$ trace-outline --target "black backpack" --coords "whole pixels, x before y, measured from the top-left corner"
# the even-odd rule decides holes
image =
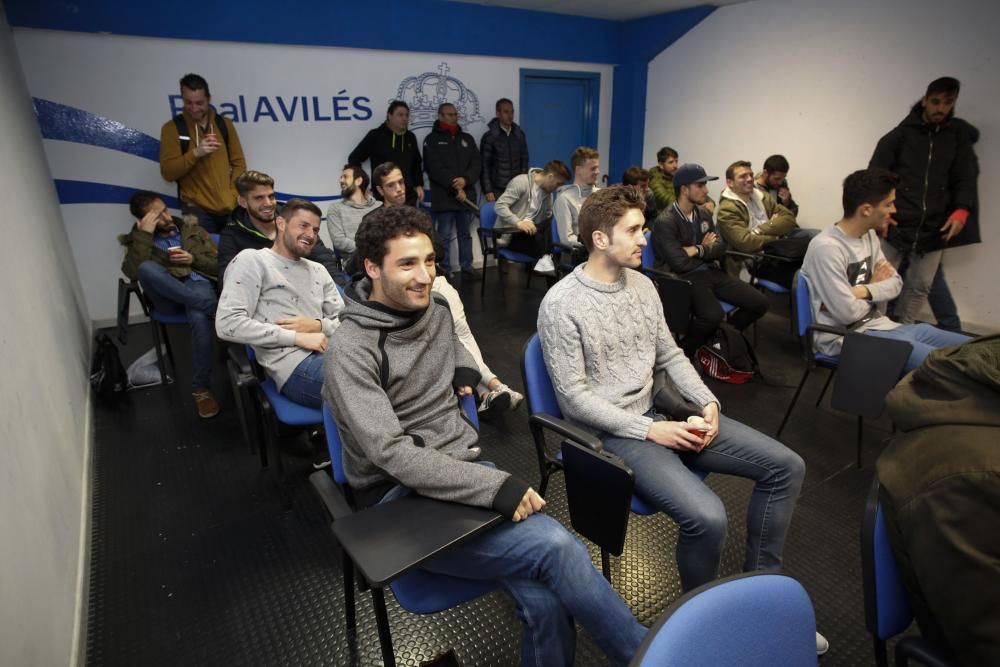
[[[764,253],[782,259],[771,259],[767,257],[760,259],[754,273],[756,277],[765,279],[791,290],[794,275],[801,267],[810,239],[806,238],[786,238],[774,239],[763,246]]]
[[[117,347],[105,333],[99,333],[95,338],[95,344],[90,373],[90,383],[96,393],[104,399],[110,399],[123,395],[127,389],[128,379],[125,369],[122,364]]]
[[[759,373],[759,364],[752,348],[744,335],[727,323],[723,322],[709,341],[697,350],[696,357],[704,370],[710,377],[732,384],[742,384],[747,382]]]

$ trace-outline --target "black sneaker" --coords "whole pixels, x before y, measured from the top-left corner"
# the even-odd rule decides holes
[[[477,410],[480,417],[488,418],[494,415],[502,413],[511,409],[512,396],[509,393],[499,388],[486,393]]]

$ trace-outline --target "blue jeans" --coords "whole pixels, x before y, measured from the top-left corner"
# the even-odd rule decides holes
[[[438,237],[444,248],[444,255],[440,260],[441,265],[448,271],[452,270],[450,255],[453,224],[457,230],[459,254],[459,263],[462,271],[472,271],[473,254],[471,236],[471,217],[468,211],[444,211],[435,213]]]
[[[636,619],[620,597],[594,566],[585,547],[556,520],[546,514],[535,514],[518,523],[506,522],[492,530],[454,547],[424,564],[424,570],[461,578],[497,580],[514,599],[518,615],[523,623],[521,661],[523,667],[573,666],[575,654],[575,620],[583,627],[614,664],[627,666],[648,631]],[[410,491],[398,485],[388,492],[381,502],[388,502]]]
[[[805,465],[800,456],[774,439],[723,415],[718,436],[710,445],[699,453],[684,453],[650,442],[604,435],[603,440],[605,448],[621,457],[634,472],[636,494],[678,523],[679,535],[676,555],[683,590],[687,591],[715,579],[718,575],[727,529],[726,511],[722,501],[688,466],[694,466],[703,471],[723,473],[751,479],[755,482],[747,512],[747,540],[743,570],[748,571],[780,567],[786,534],[804,477]],[[647,415],[658,421],[666,418],[651,410]]]
[[[807,228],[801,228],[801,227],[794,230],[787,235],[787,238],[808,238],[810,240],[820,233],[821,229]]]
[[[938,348],[962,344],[972,339],[968,336],[962,334],[941,329],[925,323],[901,325],[895,329],[880,331],[869,330],[864,332],[866,334],[885,338],[910,342],[914,346],[907,360],[904,372],[909,372],[920,366],[931,351]]]
[[[186,314],[191,329],[192,351],[192,386],[195,391],[210,389],[210,381],[213,358],[217,297],[214,285],[210,280],[179,279],[171,275],[165,266],[148,259],[139,266],[138,279],[143,291],[155,310],[165,314]]]
[[[322,407],[323,363],[324,357],[322,353],[312,352],[298,364],[292,374],[282,387],[281,393],[294,402],[308,407],[317,408]]]

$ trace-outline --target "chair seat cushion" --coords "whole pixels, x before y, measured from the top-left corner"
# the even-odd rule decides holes
[[[757,284],[763,287],[768,291],[780,294],[787,294],[791,292],[790,289],[778,283],[766,279],[758,278],[757,280]]]
[[[423,614],[435,613],[449,609],[457,605],[486,594],[498,588],[498,583],[494,580],[468,580],[418,569],[410,572],[390,583],[390,587],[396,599],[403,608],[412,613]]]
[[[719,300],[719,302],[725,314],[727,314],[733,311],[737,308],[736,306],[727,302]]]
[[[815,353],[815,360],[818,364],[833,368],[839,366],[839,356],[833,356],[820,353]]]
[[[292,426],[308,426],[323,423],[321,409],[308,407],[294,402],[279,392],[273,380],[269,377],[260,384],[261,389],[272,405],[275,415],[280,422]]]
[[[538,261],[537,259],[529,255],[513,251],[503,248],[497,248],[497,255],[507,261],[518,263],[533,264]]]

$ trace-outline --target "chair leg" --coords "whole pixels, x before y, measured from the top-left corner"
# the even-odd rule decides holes
[[[355,595],[354,572],[353,563],[345,550],[341,547],[343,553],[342,560],[346,627],[349,632],[354,632],[356,628],[356,618]]]
[[[802,390],[810,372],[808,365],[801,379],[779,427],[774,438],[780,439],[780,436],[788,420],[796,402]]]
[[[835,375],[836,369],[830,369],[828,377],[818,398],[815,405],[819,407],[825,394]]]
[[[395,667],[396,663],[395,661],[388,619],[383,590],[382,588],[373,586],[371,590],[383,660],[385,667]]]
[[[161,335],[161,331],[160,324],[153,320],[149,320],[152,330],[154,346],[156,354],[158,368],[160,372],[162,385],[167,385],[167,374],[162,352]]]
[[[857,418],[857,468],[862,469],[862,456],[863,434],[863,416],[859,415]]]
[[[160,324],[163,339],[167,352],[168,359],[170,364],[170,370],[176,375],[177,371],[176,368],[176,364],[166,325]]]
[[[486,278],[487,262],[488,256],[484,254],[483,257],[482,269],[481,292],[481,299],[485,297],[486,282]]]
[[[611,583],[610,562],[610,557],[608,551],[602,547],[601,549],[602,571],[603,575],[608,582]]]
[[[874,653],[877,667],[888,667],[888,657],[885,642],[873,636],[874,648]]]

